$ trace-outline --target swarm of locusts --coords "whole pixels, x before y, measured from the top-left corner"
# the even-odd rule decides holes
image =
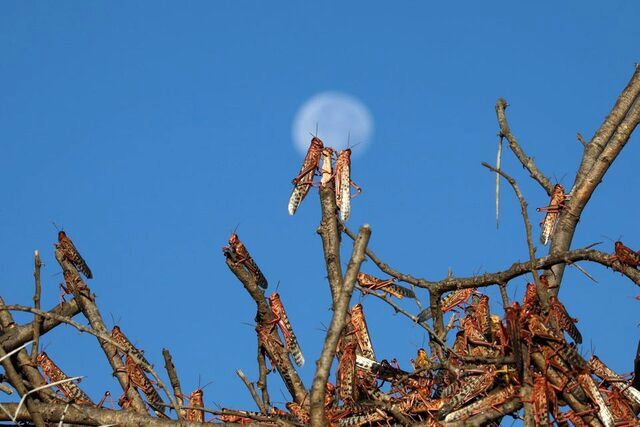
[[[298,174],[292,180],[293,190],[287,207],[292,216],[313,187],[319,187],[322,208],[321,235],[333,303],[331,325],[328,329],[322,354],[316,364],[306,363],[316,370],[312,387],[305,386],[297,370],[305,366],[305,358],[294,328],[296,320],[288,315],[284,305],[296,303],[275,291],[265,295],[269,283],[259,264],[262,254],[250,252],[251,240],[242,241],[234,230],[222,250],[226,264],[256,303],[255,332],[257,340],[258,378],[252,382],[240,369],[236,371],[257,405],[250,409],[212,408],[202,386],[185,395],[168,349],[162,351],[169,386],[165,384],[148,359],[154,360],[127,337],[119,325],[107,330],[94,295],[83,278],[93,279],[93,272],[65,231],[58,231],[55,256],[62,269],[59,305],[47,312],[40,310],[40,259],[36,252],[34,308],[0,304],[0,357],[5,373],[0,376],[0,391],[13,390],[2,383],[8,381],[23,399],[13,414],[0,403],[0,420],[31,421],[38,426],[66,422],[82,425],[177,425],[175,421],[194,423],[227,423],[268,426],[328,425],[333,426],[386,426],[397,425],[448,426],[509,424],[514,419],[524,419],[527,425],[637,426],[640,407],[640,346],[633,375],[618,374],[596,355],[584,356],[583,337],[574,318],[558,296],[561,279],[553,268],[575,261],[594,260],[624,274],[640,285],[640,253],[617,240],[611,253],[576,251],[583,257],[552,262],[549,257],[535,259],[525,201],[521,200],[531,259],[498,273],[456,280],[451,274],[440,282],[430,282],[397,272],[377,258],[368,248],[370,227],[363,227],[357,237],[345,226],[351,212],[352,186],[359,194],[361,190],[351,179],[351,149],[335,150],[314,135]],[[64,323],[95,336],[122,390],[109,399],[112,410],[102,408],[112,393],[106,391],[98,403],[81,388],[80,376],[88,374],[86,366],[62,366],[55,362],[56,355],[39,349],[39,337]],[[412,327],[424,328],[429,339],[428,345],[383,355],[365,315],[370,302],[381,300],[408,318]],[[558,246],[556,226],[571,214],[580,191],[566,192],[561,184],[550,184],[542,185],[550,198],[548,206],[542,207],[540,243]],[[510,280],[532,273],[520,300],[510,300],[505,287]],[[284,401],[274,402],[269,395],[270,375],[279,375],[288,393]],[[343,275],[340,254],[343,233],[354,240],[354,253]],[[11,310],[28,311],[38,316],[32,324],[20,325],[13,321]],[[502,139],[511,135],[504,117],[505,100],[497,104]],[[500,284],[501,301],[493,301],[482,290]],[[88,320],[88,326],[70,319],[80,313]],[[366,256],[382,273],[372,273],[370,264],[361,264]],[[533,177],[539,175],[526,157],[525,162]],[[33,339],[31,354],[24,348]],[[422,304],[422,296],[428,295],[429,304]],[[359,302],[352,301],[354,288]],[[21,408],[33,418],[19,414]],[[520,273],[505,275],[521,267]]]
[[[398,419],[431,426],[460,423],[482,414],[505,409],[503,416],[516,415],[519,405],[511,411],[505,410],[511,402],[521,402],[531,405],[536,425],[588,425],[627,426],[638,425],[636,414],[640,406],[640,393],[625,376],[617,374],[595,355],[585,361],[577,347],[583,342],[575,320],[556,296],[552,296],[544,304],[539,297],[539,290],[549,287],[546,275],[541,274],[538,284],[528,283],[522,300],[507,307],[502,316],[492,311],[489,297],[475,288],[470,287],[449,292],[440,298],[440,311],[446,316],[448,337],[436,351],[419,348],[412,360],[379,359],[374,348],[375,337],[368,328],[363,301],[352,306],[346,331],[338,347],[335,378],[326,385],[324,404],[328,424],[336,426],[386,425],[400,424]],[[138,393],[157,417],[166,418],[167,404],[158,391],[157,385],[149,376],[151,365],[142,351],[135,346],[117,325],[108,336],[118,344],[114,355],[123,363],[119,371],[125,374],[126,384],[116,404],[123,409],[133,411],[129,389]],[[257,326],[256,330],[265,355],[275,370],[285,370],[290,356],[298,366],[304,365],[304,358],[280,295],[274,292],[266,300],[273,320]],[[310,419],[308,402],[290,401],[282,407],[269,405],[258,411],[224,409],[216,411],[208,421],[250,423],[258,421],[264,425],[294,424],[306,425]],[[62,262],[67,292],[92,304],[95,300],[87,294],[88,288],[79,273],[91,278],[89,267],[69,238],[61,233],[57,244],[57,258]],[[101,408],[110,393],[106,392],[98,405],[43,351],[34,358],[46,381],[56,383],[59,401]],[[399,284],[396,278],[380,278],[360,271],[357,276],[357,288],[365,298],[372,293],[389,299],[417,298],[414,290]],[[235,232],[222,251],[232,264],[243,268],[260,289],[266,288],[266,279]],[[174,395],[184,404],[178,418],[195,422],[206,422],[206,407],[203,390],[199,387],[189,395]],[[640,267],[640,255],[620,242],[616,242],[611,259],[618,262],[620,269]]]

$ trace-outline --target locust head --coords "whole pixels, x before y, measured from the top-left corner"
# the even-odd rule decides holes
[[[314,136],[311,141],[311,146],[310,148],[318,150],[322,150],[324,147],[322,140],[317,137]]]

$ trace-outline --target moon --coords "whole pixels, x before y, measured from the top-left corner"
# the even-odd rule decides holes
[[[367,107],[358,99],[348,94],[331,91],[316,94],[307,100],[299,109],[293,122],[292,131],[293,140],[297,149],[304,154],[309,147],[311,137],[310,133],[315,134],[317,125],[319,139],[323,140],[324,144],[338,150],[358,144],[353,151],[354,156],[363,153],[371,141],[373,134],[373,119]]]

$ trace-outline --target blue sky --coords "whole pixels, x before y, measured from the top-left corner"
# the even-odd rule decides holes
[[[112,315],[159,369],[162,365],[161,348],[170,348],[187,394],[201,382],[214,381],[204,392],[207,406],[253,408],[249,394],[233,372],[240,367],[253,379],[257,377],[253,302],[228,270],[220,250],[234,226],[275,289],[276,282],[308,362],[300,374],[309,386],[331,312],[320,241],[315,232],[321,214],[313,191],[293,218],[285,208],[301,158],[291,139],[291,125],[297,109],[314,94],[329,90],[352,94],[368,107],[375,122],[375,135],[365,154],[353,160],[353,178],[365,191],[353,203],[350,228],[369,222],[373,231],[370,247],[393,267],[432,280],[444,277],[450,267],[458,276],[497,270],[528,257],[518,204],[509,187],[503,185],[500,230],[494,224],[493,176],[480,166],[481,161],[494,162],[497,143],[494,103],[501,96],[508,100],[511,125],[520,142],[547,175],[570,186],[582,152],[575,132],[590,138],[629,79],[640,56],[639,4],[632,2],[491,2],[420,3],[322,2],[193,2],[186,3],[154,2],[5,2],[0,5],[0,195],[0,284],[6,302],[30,304],[33,291],[33,249],[39,249],[43,257],[44,307],[57,303],[60,274],[52,252],[56,234],[52,221],[65,228],[91,266],[95,277],[89,284],[110,327]],[[582,354],[596,353],[618,372],[630,372],[638,338],[637,288],[619,275],[592,265],[583,266],[600,280],[596,285],[570,267],[560,295],[585,337]],[[602,250],[614,249],[604,235],[640,248],[639,207],[628,191],[637,187],[638,138],[636,134],[611,169],[584,214],[572,247],[603,241]],[[104,390],[119,391],[93,338],[62,329],[43,337],[48,352],[70,375],[90,374],[82,384],[96,400]],[[423,332],[370,296],[363,301],[378,356],[398,359],[405,368],[425,339]],[[535,233],[540,218],[533,208],[546,205],[548,199],[507,152],[502,167],[517,178],[528,201]],[[272,378],[272,400],[282,403],[284,387]],[[520,296],[527,279],[518,279],[509,285],[509,294]],[[363,270],[378,274],[370,262]]]

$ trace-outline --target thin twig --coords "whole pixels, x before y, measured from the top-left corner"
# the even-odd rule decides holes
[[[172,360],[172,356],[167,348],[163,348],[162,352],[165,363],[165,368],[167,372],[173,391],[174,396],[176,400],[178,406],[177,411],[178,419],[185,419],[185,411],[182,407],[184,402],[180,383],[175,366]]]
[[[535,249],[533,242],[531,227],[531,224],[528,217],[527,208],[528,205],[517,184],[514,178],[503,171],[495,168],[483,161],[482,165],[504,177],[512,187],[519,201],[521,209],[521,213],[524,223],[526,234],[526,238],[530,262],[530,270],[534,278],[538,295],[545,311],[548,309],[548,299],[547,290],[541,282],[537,271],[534,267],[535,263]]]
[[[255,402],[262,413],[265,414],[268,412],[264,404],[260,399],[254,387],[253,383],[249,380],[241,369],[236,369],[236,373],[246,386]]]
[[[529,172],[531,177],[540,184],[549,196],[552,194],[553,186],[550,181],[536,166],[533,158],[527,156],[519,144],[516,138],[512,133],[507,119],[505,111],[508,105],[506,101],[501,97],[496,103],[495,108],[500,129],[500,135],[505,137],[509,143],[510,147],[520,162]]]
[[[35,293],[33,298],[34,302],[34,308],[38,310],[40,309],[41,285],[40,270],[42,266],[38,250],[34,250],[34,269],[35,289]],[[35,365],[37,356],[41,324],[43,320],[37,315],[35,314],[33,324],[33,344],[31,352],[31,360]]]
[[[392,268],[388,265],[380,260],[368,247],[366,253],[368,258],[372,260],[380,270],[389,275],[398,279],[399,280],[412,285],[417,286],[425,282],[421,279],[419,279],[407,274],[402,273]],[[345,234],[353,240],[356,240],[356,235],[343,224],[343,230]]]
[[[262,397],[262,401],[267,409],[270,407],[270,398],[268,393],[267,380],[268,369],[267,368],[264,351],[262,349],[258,341],[257,352],[257,358],[259,370],[259,378],[257,383],[257,387],[261,390]]]
[[[579,142],[586,148],[588,144],[585,140],[581,133],[579,132],[577,132],[577,135],[576,135]]]
[[[496,223],[496,228],[499,228],[499,217],[500,183],[500,175],[496,172],[495,189],[496,187],[495,193]],[[503,137],[501,134],[499,138],[498,147],[496,161],[496,168],[501,169],[502,148],[503,144]]]

